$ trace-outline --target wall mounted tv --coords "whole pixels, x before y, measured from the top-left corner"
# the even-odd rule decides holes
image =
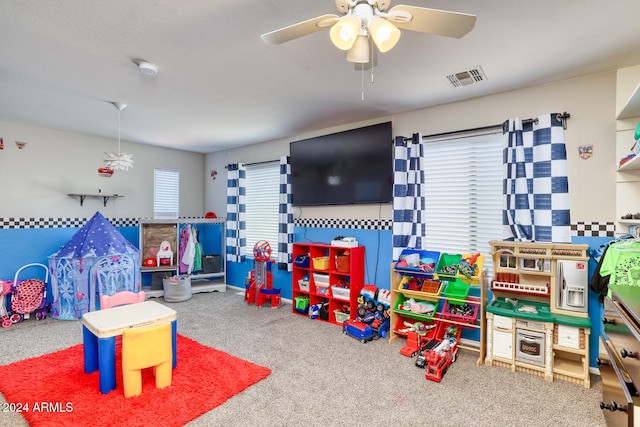
[[[306,206],[387,203],[392,201],[393,177],[393,143],[391,121],[379,124],[290,143],[290,154],[292,181],[292,202],[294,206]]]

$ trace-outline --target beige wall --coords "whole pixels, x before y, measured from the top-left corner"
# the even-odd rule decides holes
[[[616,165],[615,142],[616,72],[605,73],[522,89],[450,104],[418,110],[376,120],[312,132],[238,149],[208,154],[205,161],[205,171],[217,170],[218,174],[215,180],[208,179],[205,185],[205,207],[218,213],[225,212],[226,182],[225,164],[237,162],[253,162],[276,159],[283,155],[288,155],[288,142],[384,121],[393,120],[393,134],[408,136],[418,131],[425,135],[498,124],[512,117],[529,118],[543,114],[567,112],[571,114],[565,136],[568,156],[572,222],[603,222],[615,220],[615,169]],[[391,205],[350,206],[308,208],[294,213],[297,218],[391,219]],[[593,144],[593,157],[587,160],[578,158],[578,146]]]
[[[106,217],[153,217],[153,168],[158,167],[180,170],[181,216],[203,216],[204,155],[131,143],[122,140],[122,152],[133,153],[134,167],[128,171],[116,171],[111,178],[100,177],[96,170],[104,164],[105,151],[117,151],[117,140],[61,131],[25,124],[0,120],[0,135],[4,140],[4,150],[0,150],[0,200],[1,206],[0,217],[49,218],[69,217],[74,218],[89,218],[98,210]],[[67,193],[97,193],[100,187],[104,193],[117,193],[125,197],[109,200],[105,208],[102,199],[87,198],[81,208],[78,198],[69,197]],[[26,146],[21,150],[16,147],[15,141],[27,142]]]
[[[425,135],[496,124],[512,117],[528,118],[551,112],[567,112],[571,114],[565,134],[569,161],[572,222],[603,222],[615,220],[615,169],[617,161],[615,145],[616,72],[609,72],[555,83],[542,85],[414,111],[334,128],[319,130],[281,139],[205,155],[138,144],[122,141],[122,151],[133,153],[135,167],[127,172],[116,172],[112,178],[98,177],[97,170],[103,163],[104,152],[117,150],[117,140],[49,129],[31,125],[0,120],[0,134],[4,139],[5,149],[0,151],[0,200],[2,217],[88,217],[98,210],[108,217],[152,217],[153,167],[163,167],[181,170],[181,216],[200,216],[211,210],[222,216],[226,215],[226,164],[238,162],[249,163],[276,159],[289,154],[289,142],[366,125],[392,120],[395,134],[408,136],[417,131]],[[297,218],[391,219],[391,206],[386,204],[307,208],[294,212]],[[109,201],[105,209],[99,199],[87,199],[81,208],[77,199],[69,197],[67,193],[96,193],[100,187],[104,192],[122,194],[124,198]],[[578,157],[578,145],[593,144],[593,158],[584,161]],[[13,141],[23,141],[28,144],[22,151],[17,148]],[[209,175],[212,170],[217,172],[215,180]]]

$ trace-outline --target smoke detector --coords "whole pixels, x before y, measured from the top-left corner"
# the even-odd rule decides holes
[[[147,62],[143,61],[137,63],[138,68],[141,73],[145,75],[152,76],[156,76],[158,73],[158,67],[154,64]]]
[[[453,87],[458,87],[467,86],[476,83],[482,82],[488,80],[484,72],[480,66],[478,66],[467,70],[463,70],[458,72],[447,75],[445,78]]]

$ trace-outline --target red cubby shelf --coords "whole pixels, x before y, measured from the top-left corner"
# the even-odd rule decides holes
[[[329,303],[327,319],[317,318],[319,320],[338,325],[343,325],[335,319],[335,310],[340,310],[345,306],[349,307],[350,313],[349,318],[354,320],[357,309],[357,298],[364,284],[364,262],[365,250],[364,246],[349,247],[349,248],[333,246],[325,243],[293,243],[292,299],[292,311],[296,314],[309,317],[307,313],[302,313],[296,310],[296,298],[309,297],[309,305],[319,304],[325,302]],[[348,300],[337,298],[332,294],[331,287],[339,283],[348,283],[350,291]],[[340,272],[336,264],[336,256],[345,254],[349,254],[348,272],[344,272],[344,263],[340,263]],[[323,281],[328,278],[329,286],[325,295],[320,292],[315,280],[319,279]],[[309,282],[308,290],[300,288],[299,281],[307,276]],[[328,263],[320,261],[314,263],[314,258],[322,258],[328,256]],[[305,254],[308,258],[308,262],[296,262],[296,260],[303,261]],[[326,269],[316,268],[324,266],[320,264],[327,264]]]

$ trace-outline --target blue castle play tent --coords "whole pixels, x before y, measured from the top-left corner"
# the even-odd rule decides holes
[[[100,295],[112,295],[120,291],[132,291],[136,292],[140,290],[140,259],[139,250],[124,237],[99,211],[61,248],[49,257],[49,266],[51,273],[51,287],[53,299],[51,314],[53,318],[64,320],[76,320],[81,318],[84,313],[98,309]]]

